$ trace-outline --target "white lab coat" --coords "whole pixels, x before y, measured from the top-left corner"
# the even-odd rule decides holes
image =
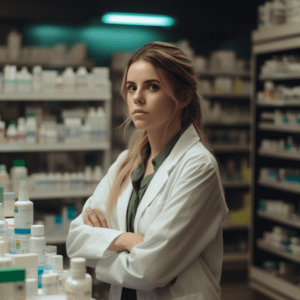
[[[131,180],[120,197],[113,211],[107,228],[92,227],[84,224],[82,213],[71,224],[66,244],[69,257],[85,257],[89,265],[95,267],[97,279],[111,284],[109,300],[117,300],[121,299],[122,286],[137,290],[137,299],[142,300],[214,300],[220,299],[220,281],[223,256],[223,241],[221,224],[228,211],[225,201],[217,164],[215,159],[203,145],[193,125],[190,125],[180,138],[153,178],[139,205],[134,223],[134,232],[144,236],[144,242],[134,246],[131,252],[124,251],[118,253],[107,249],[113,240],[119,235],[126,232],[126,215],[128,203],[133,189]],[[85,203],[83,210],[89,207],[99,209],[107,219],[107,199],[118,166],[128,151],[128,149],[120,154],[117,160],[110,168],[107,174],[99,184],[94,193]],[[175,283],[169,283],[177,276]]]

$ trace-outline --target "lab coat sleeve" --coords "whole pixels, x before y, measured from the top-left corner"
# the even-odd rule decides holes
[[[94,227],[84,224],[83,216],[86,209],[89,208],[93,208],[97,207],[107,220],[107,218],[105,209],[110,189],[114,180],[117,168],[119,164],[125,156],[127,151],[123,151],[114,164],[109,169],[106,175],[98,185],[94,193],[86,202],[80,215],[76,219],[71,222],[67,238],[66,245],[67,253],[70,258],[75,257],[83,257],[87,259],[96,259],[114,255],[118,252],[112,251],[107,249],[113,240],[124,232],[110,228],[106,228]]]
[[[217,171],[211,162],[200,162],[196,157],[188,161],[182,169],[177,170],[176,174],[168,180],[173,180],[171,188],[162,211],[156,216],[145,234],[143,243],[134,246],[130,253],[121,252],[118,256],[113,256],[99,260],[96,269],[96,277],[102,281],[134,289],[147,290],[165,286],[177,276],[198,257],[205,248],[215,239],[224,218],[228,211]]]

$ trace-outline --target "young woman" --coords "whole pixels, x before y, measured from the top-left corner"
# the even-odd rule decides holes
[[[109,300],[125,299],[164,300],[172,299],[183,300],[209,300],[220,299],[220,283],[223,255],[223,244],[221,224],[228,211],[225,200],[216,160],[207,149],[202,128],[202,113],[200,100],[197,91],[196,73],[191,62],[182,50],[171,44],[159,42],[153,42],[147,44],[135,53],[128,63],[125,71],[122,88],[122,94],[127,104],[129,112],[129,121],[133,121],[137,129],[130,141],[128,150],[122,152],[84,206],[83,211],[71,224],[67,241],[67,252],[70,257],[86,257],[89,266],[95,267],[97,279],[111,284]]]

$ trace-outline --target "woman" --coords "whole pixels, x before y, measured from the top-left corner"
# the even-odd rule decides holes
[[[220,282],[223,254],[223,245],[221,224],[228,211],[225,201],[216,160],[206,148],[202,127],[202,113],[197,88],[196,75],[191,62],[182,50],[171,44],[159,42],[153,42],[147,44],[135,53],[128,63],[125,72],[122,87],[122,94],[128,106],[129,118],[138,129],[129,142],[129,149],[121,153],[93,194],[84,205],[83,212],[71,224],[67,242],[67,252],[70,257],[84,257],[88,259],[88,265],[95,267],[97,279],[111,284],[109,300],[129,299],[186,300],[209,300],[220,299]]]

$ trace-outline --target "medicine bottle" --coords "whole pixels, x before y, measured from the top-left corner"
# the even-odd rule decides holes
[[[61,255],[54,255],[52,258],[52,265],[53,269],[50,272],[50,274],[57,274],[58,276],[59,283],[58,286],[58,290],[59,294],[64,293],[65,289],[65,283],[68,277],[68,272],[67,270],[63,270],[63,256]]]
[[[38,256],[38,266],[45,266],[46,260],[45,249],[46,251],[46,239],[44,236],[44,225],[32,225],[31,228],[30,247],[30,253],[36,253]]]
[[[71,261],[70,275],[67,279],[65,285],[65,293],[69,300],[79,300],[77,299],[86,300],[90,300],[92,297],[92,279],[90,275],[86,273],[86,259],[82,258],[72,258]]]
[[[56,274],[52,274],[48,273],[42,275],[42,294],[45,295],[54,295],[58,294],[58,275]]]
[[[17,193],[19,190],[19,185],[20,181],[23,181],[27,179],[28,170],[27,169],[25,165],[25,161],[24,160],[16,159],[18,160],[14,160],[12,169],[11,170],[12,189],[13,191]]]
[[[10,251],[9,243],[8,230],[8,224],[5,220],[4,213],[3,203],[0,203],[0,242],[5,242],[5,253],[9,253]],[[1,194],[1,190],[0,192]]]

